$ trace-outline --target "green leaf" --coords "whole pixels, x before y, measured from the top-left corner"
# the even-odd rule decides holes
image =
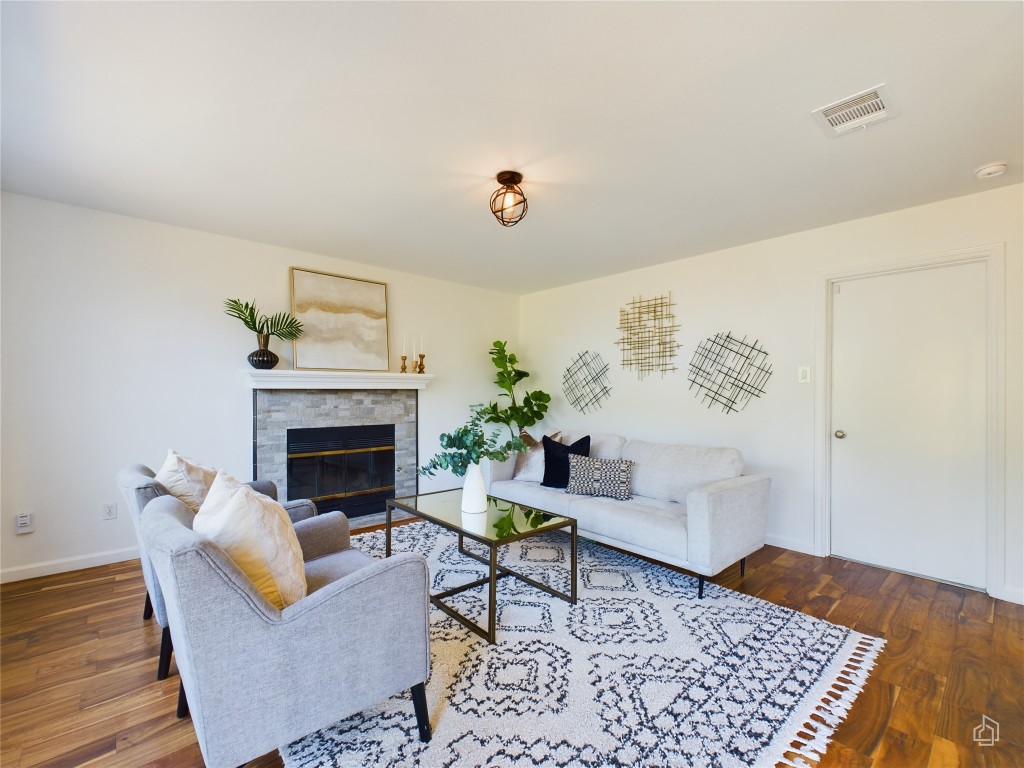
[[[270,334],[286,340],[294,340],[300,337],[304,331],[302,323],[289,313],[281,312],[269,317],[261,314],[253,302],[242,302],[237,299],[227,299],[224,303],[226,314],[239,319],[250,330],[258,334]]]

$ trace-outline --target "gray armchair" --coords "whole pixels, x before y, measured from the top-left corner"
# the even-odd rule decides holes
[[[148,503],[141,518],[141,532],[164,597],[180,675],[200,747],[208,768],[238,765],[327,726],[398,693],[410,689],[421,741],[431,739],[424,685],[429,674],[428,569],[424,557],[408,552],[377,561],[350,546],[348,521],[340,511],[296,522],[294,528],[302,549],[308,590],[307,596],[282,610],[275,608],[218,546],[192,532],[193,514],[175,497],[161,496]]]
[[[162,630],[161,648],[158,664],[157,679],[162,680],[168,678],[172,647],[172,641],[168,626],[167,614],[162,593],[141,535],[140,522],[143,510],[148,503],[155,498],[169,495],[167,488],[155,480],[155,472],[144,464],[134,464],[126,467],[117,475],[116,480],[125,499],[134,523],[139,544],[141,565],[147,593],[143,616],[144,620],[155,617]],[[293,522],[314,517],[317,511],[314,503],[308,500],[296,500],[283,504]],[[254,481],[249,483],[255,490],[277,500],[277,487],[272,481]]]

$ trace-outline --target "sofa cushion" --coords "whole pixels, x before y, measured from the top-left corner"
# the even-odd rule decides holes
[[[347,548],[305,562],[305,576],[307,587],[307,593],[309,594],[362,568],[375,563],[375,559],[354,548]]]
[[[570,467],[569,479],[566,489],[566,493],[594,496],[604,496],[618,499],[627,500],[631,498],[631,486],[632,462],[623,460],[606,460],[570,454],[568,458]]]
[[[628,501],[596,497],[568,496],[572,501],[569,507],[569,515],[578,521],[578,534],[584,537],[593,534],[610,539],[607,543],[628,549],[639,547],[685,561],[688,555],[686,506],[679,503],[635,496]]]
[[[622,449],[626,442],[625,437],[616,434],[606,433],[589,433],[581,431],[562,430],[558,439],[562,443],[567,445],[575,442],[585,436],[589,435],[591,439],[589,457],[612,460],[622,459]]]
[[[543,443],[534,439],[525,431],[520,435],[528,447],[526,452],[517,454],[513,479],[528,482],[542,482],[544,474],[544,450]],[[548,436],[558,441],[560,433],[556,431]]]
[[[171,494],[186,504],[193,513],[197,513],[216,477],[217,470],[206,466],[180,455],[173,450],[169,450],[165,460],[155,477]]]
[[[653,443],[637,440],[629,440],[624,446],[621,458],[634,461],[632,484],[633,495],[685,503],[688,493],[698,487],[715,481],[740,476],[744,467],[742,453],[738,449]]]
[[[590,435],[581,438],[571,444],[562,444],[546,436],[543,438],[544,452],[544,475],[542,485],[547,487],[558,488],[566,488],[569,478],[569,463],[568,456],[572,454],[584,456],[588,456],[590,448]]]
[[[304,597],[306,590],[302,550],[291,522],[282,505],[221,471],[217,475],[204,503],[195,518],[193,529],[197,534],[217,544],[275,607],[282,609]]]
[[[567,494],[563,490],[546,488],[537,483],[524,482],[513,480],[494,481],[489,488],[489,495],[498,499],[509,501],[558,515],[568,516],[570,504],[572,500],[579,497]]]

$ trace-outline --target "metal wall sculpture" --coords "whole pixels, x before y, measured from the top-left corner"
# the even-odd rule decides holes
[[[710,407],[720,405],[724,413],[735,412],[744,409],[751,397],[760,397],[764,392],[764,387],[772,372],[771,365],[766,362],[767,354],[759,345],[758,341],[748,343],[745,336],[741,341],[727,332],[707,338],[696,350],[689,365],[688,379],[690,383],[690,389],[697,388],[695,395]]]
[[[662,374],[677,370],[675,359],[679,345],[673,336],[679,327],[675,322],[671,294],[652,298],[635,298],[624,308],[620,309],[619,328],[621,335],[617,343],[621,351],[621,367],[625,370],[636,370],[640,381],[653,372]]]
[[[563,391],[570,404],[580,413],[587,413],[592,409],[600,409],[602,401],[610,396],[611,389],[608,378],[609,366],[598,353],[585,350],[576,357],[563,373]]]

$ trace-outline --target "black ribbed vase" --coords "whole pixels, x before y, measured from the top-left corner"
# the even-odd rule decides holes
[[[263,370],[272,369],[278,364],[280,357],[269,349],[270,334],[257,334],[259,349],[251,353],[247,358],[252,367]]]

